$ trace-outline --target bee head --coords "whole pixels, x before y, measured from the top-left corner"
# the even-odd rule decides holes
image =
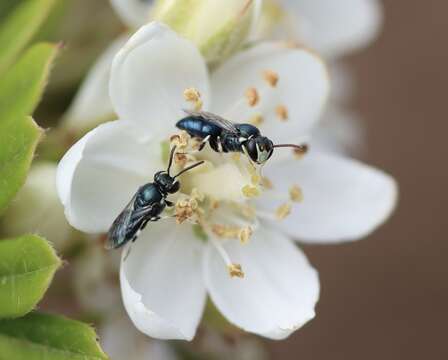
[[[154,181],[158,186],[162,192],[169,194],[173,194],[179,191],[180,187],[180,182],[168,174],[169,173],[165,171],[161,171],[156,173],[154,177]]]
[[[272,141],[266,137],[262,136],[258,136],[252,138],[247,141],[245,145],[244,145],[251,160],[256,163],[262,165],[271,157],[273,153],[274,145]]]

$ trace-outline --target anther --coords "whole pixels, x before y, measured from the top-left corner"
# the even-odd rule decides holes
[[[289,216],[291,213],[292,206],[288,203],[286,203],[277,208],[277,209],[275,213],[277,220],[282,220]]]
[[[249,105],[252,107],[256,106],[258,104],[259,100],[259,96],[258,91],[254,88],[252,87],[247,89],[245,95]]]
[[[186,88],[184,92],[184,96],[185,100],[194,104],[196,112],[202,109],[203,101],[202,103],[201,96],[198,90],[194,88]]]
[[[233,263],[229,265],[228,266],[229,275],[233,278],[237,277],[240,278],[244,278],[245,275],[240,264],[235,264]]]
[[[262,177],[261,180],[261,184],[264,188],[269,190],[273,189],[273,184],[270,179],[266,177]]]
[[[293,149],[293,153],[295,158],[297,159],[301,159],[309,150],[309,149],[308,145],[304,144],[297,148],[295,148]]]
[[[284,105],[278,105],[275,110],[278,117],[281,121],[287,121],[289,117],[289,115],[287,107]]]
[[[239,239],[242,244],[247,244],[249,241],[253,233],[253,232],[252,228],[248,226],[249,227],[241,228],[238,235],[238,237]]]
[[[266,70],[263,72],[263,76],[267,83],[272,87],[276,87],[278,83],[279,79],[279,77],[277,73],[271,70]]]
[[[297,185],[293,185],[290,189],[289,191],[290,199],[295,202],[302,202],[303,200],[303,193],[301,188]]]
[[[249,198],[253,198],[257,197],[261,195],[260,191],[257,187],[250,185],[246,185],[242,188],[242,192],[245,197]]]

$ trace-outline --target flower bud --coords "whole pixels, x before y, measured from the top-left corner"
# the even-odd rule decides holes
[[[250,34],[257,20],[261,1],[257,0],[158,0],[154,5],[152,17],[167,24],[176,31],[196,44],[210,65],[216,65],[231,55],[241,47]]]
[[[1,226],[2,233],[6,236],[16,236],[25,233],[35,233],[44,237],[51,242],[52,242],[57,250],[62,250],[66,249],[73,231],[65,217],[63,207],[58,198],[56,188],[56,164],[48,163],[42,163],[33,166],[28,175],[26,182],[10,206],[2,219]]]

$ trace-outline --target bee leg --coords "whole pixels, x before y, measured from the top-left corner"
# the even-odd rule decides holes
[[[218,147],[218,151],[219,153],[223,153],[224,152],[223,147],[221,141],[221,139],[218,135],[217,141]]]
[[[199,152],[202,151],[210,139],[211,136],[209,135],[207,135],[202,141],[198,149]]]
[[[158,216],[151,218],[149,221],[155,222],[161,220],[159,219],[163,219],[159,216]]]
[[[168,200],[165,200],[166,205],[169,207],[173,207],[174,205],[174,203]]]

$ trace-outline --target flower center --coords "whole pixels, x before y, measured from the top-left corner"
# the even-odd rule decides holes
[[[176,146],[177,152],[174,158],[174,171],[180,171],[198,161],[204,161],[204,165],[182,175],[180,180],[181,186],[173,212],[178,224],[188,223],[192,225],[195,233],[202,240],[210,241],[220,254],[228,270],[230,277],[244,278],[243,265],[233,262],[223,245],[228,241],[237,241],[243,246],[248,243],[259,225],[259,220],[266,219],[280,222],[291,214],[293,203],[303,201],[303,195],[299,186],[295,185],[289,189],[278,192],[271,180],[262,175],[259,167],[255,166],[244,154],[236,152],[220,153],[208,146],[202,147],[202,139],[194,138],[183,131],[172,136],[164,145],[166,155],[171,147]],[[240,100],[233,106],[231,110],[241,106],[254,109],[268,92],[276,88],[279,81],[279,75],[270,69],[261,73],[265,85],[258,89],[254,87],[248,88]],[[183,93],[185,100],[190,103],[195,111],[202,111],[203,104],[199,90],[189,87]],[[263,211],[255,207],[255,200],[262,196],[269,202],[278,203],[272,211]],[[275,110],[279,122],[288,121],[288,108],[280,103]],[[264,120],[261,114],[255,114],[247,121],[256,126],[262,124]]]

